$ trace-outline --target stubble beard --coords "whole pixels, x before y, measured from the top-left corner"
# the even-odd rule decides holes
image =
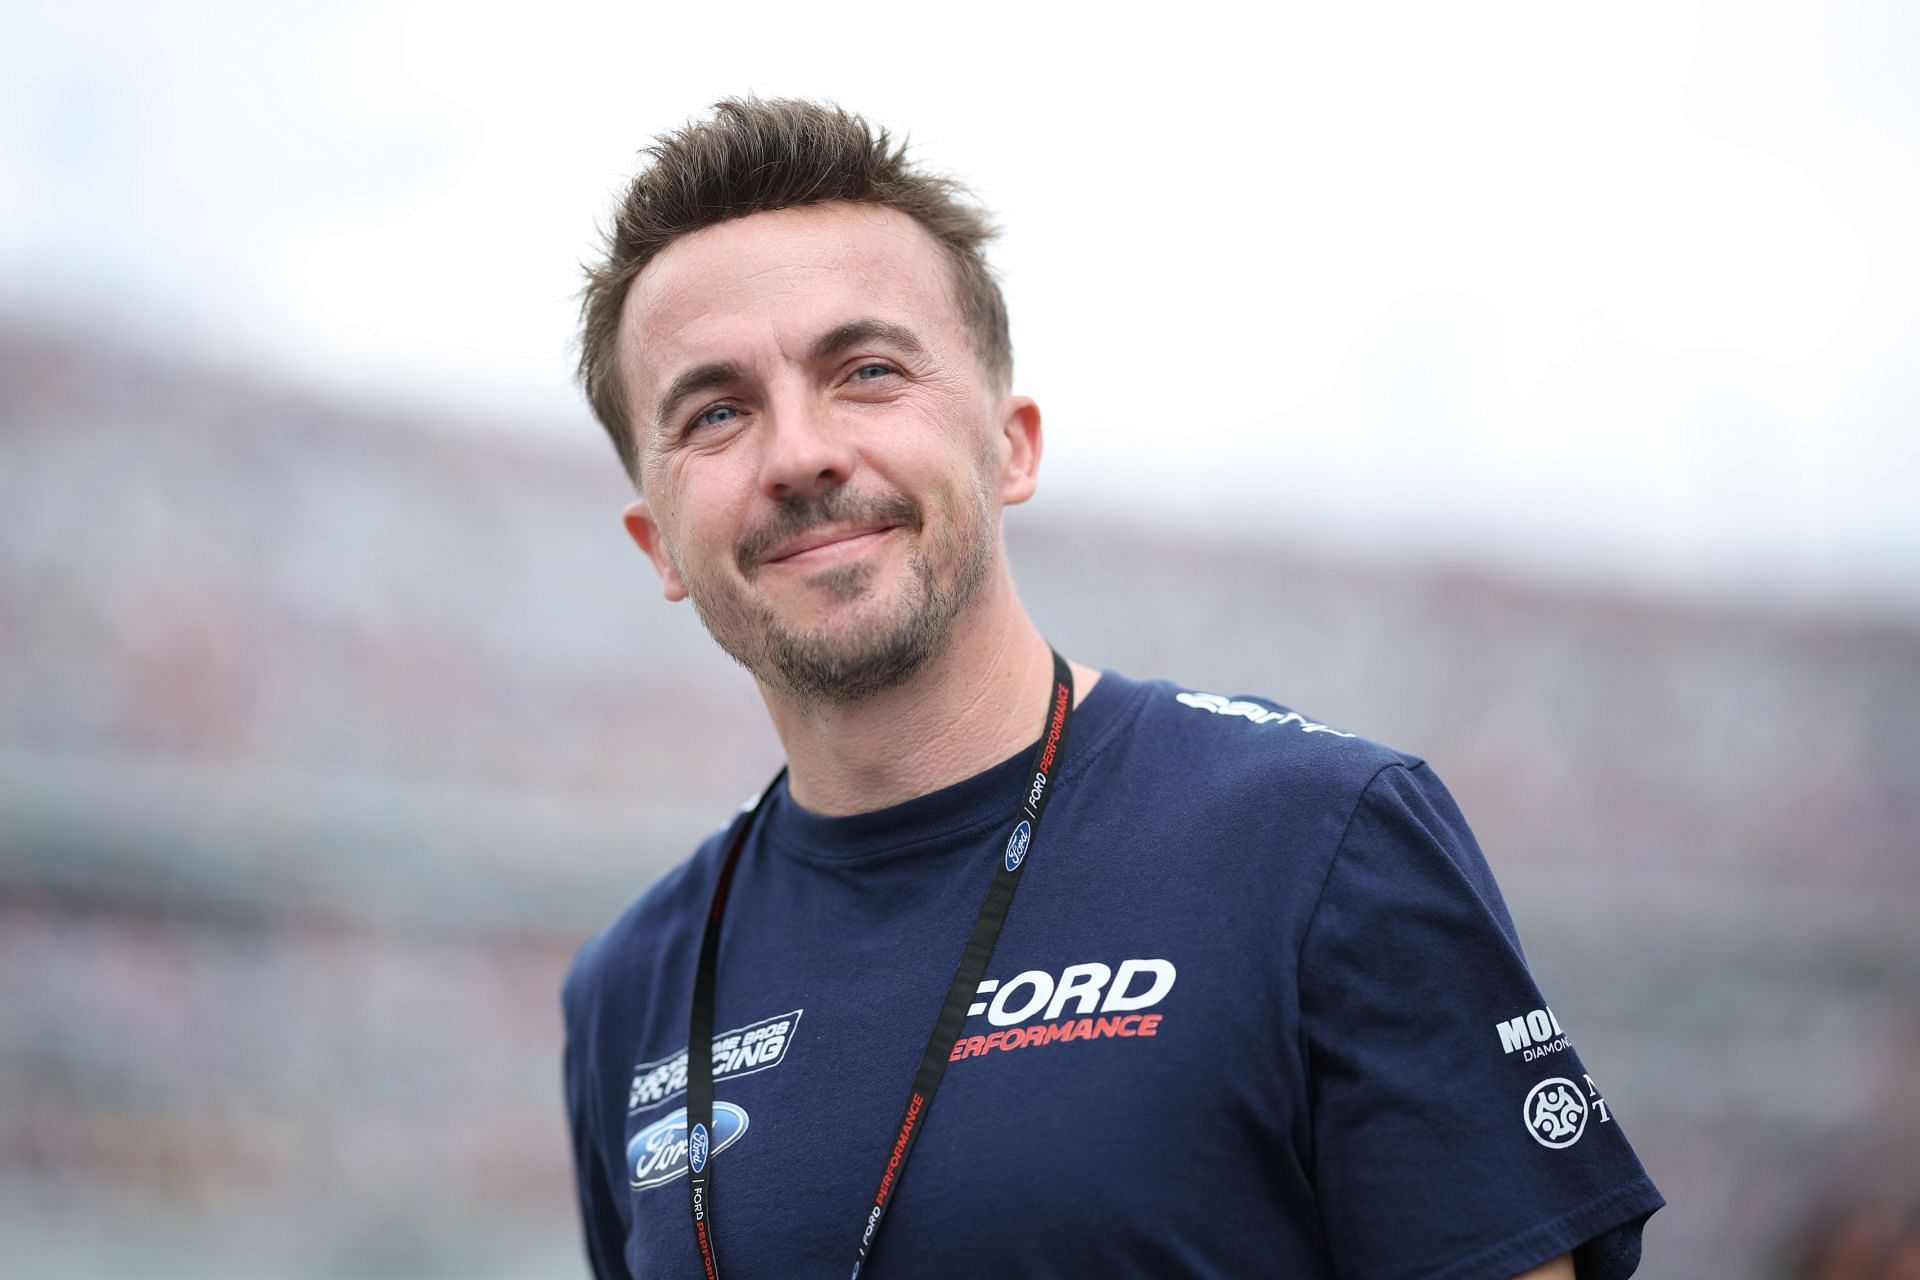
[[[806,703],[850,705],[904,685],[947,645],[956,622],[988,577],[994,561],[990,506],[984,489],[971,487],[959,496],[973,504],[961,525],[944,525],[930,546],[916,540],[909,551],[907,588],[895,605],[846,627],[796,628],[764,601],[751,600],[731,583],[713,582],[704,590],[688,589],[697,614],[718,645],[757,678]],[[920,508],[904,496],[864,503],[833,489],[820,498],[789,504],[770,525],[743,542],[736,558],[749,582],[765,548],[819,524],[837,521],[897,523],[910,536],[925,526]],[[873,564],[860,561],[825,567],[811,576],[808,585],[849,606],[875,589]],[[941,581],[940,564],[951,565],[949,581]]]

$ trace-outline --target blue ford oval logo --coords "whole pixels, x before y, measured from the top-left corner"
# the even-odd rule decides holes
[[[739,1140],[748,1127],[748,1112],[733,1103],[715,1101],[712,1133],[697,1124],[692,1135],[687,1132],[686,1109],[682,1106],[635,1133],[626,1144],[627,1166],[630,1186],[637,1190],[661,1185],[687,1174],[690,1166],[701,1172],[710,1159]],[[697,1144],[699,1155],[692,1155]]]
[[[1029,822],[1023,819],[1015,828],[1010,836],[1005,849],[1005,867],[1010,872],[1018,870],[1026,855],[1031,837],[1031,828]]]
[[[701,1173],[706,1165],[708,1153],[708,1133],[705,1125],[695,1124],[689,1139],[689,1159],[691,1168],[694,1173]]]

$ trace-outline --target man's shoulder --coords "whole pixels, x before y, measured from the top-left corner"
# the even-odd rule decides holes
[[[563,1007],[570,1024],[608,996],[610,988],[630,989],[648,982],[660,956],[678,949],[697,949],[726,837],[734,824],[730,821],[708,835],[693,852],[638,894],[605,926],[579,947],[562,984]]]
[[[1210,788],[1277,790],[1296,799],[1305,794],[1332,801],[1356,799],[1383,769],[1396,766],[1414,770],[1425,763],[1422,757],[1264,696],[1244,693],[1222,694],[1166,680],[1138,681],[1143,696],[1133,738],[1137,750],[1156,752],[1175,763],[1183,774],[1205,773]]]

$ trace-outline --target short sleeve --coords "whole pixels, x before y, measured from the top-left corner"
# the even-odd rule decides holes
[[[1663,1201],[1622,1133],[1621,1122],[1574,1048],[1576,1028],[1564,1027],[1536,987],[1492,874],[1451,796],[1426,764],[1382,768],[1363,793],[1333,859],[1301,951],[1302,1046],[1308,1071],[1314,1181],[1336,1274],[1349,1280],[1506,1280],[1565,1252],[1574,1252],[1580,1280],[1624,1280],[1638,1265],[1640,1229]]]

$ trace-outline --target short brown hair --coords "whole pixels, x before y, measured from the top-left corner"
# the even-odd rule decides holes
[[[890,207],[913,217],[943,247],[953,264],[957,300],[984,370],[1003,387],[1011,380],[1012,354],[1004,299],[982,252],[997,230],[963,186],[953,180],[919,171],[906,160],[906,145],[836,105],[789,99],[746,98],[719,101],[713,119],[689,124],[645,149],[652,162],[633,179],[605,236],[604,259],[584,267],[589,281],[582,292],[579,382],[631,478],[639,484],[638,452],[617,359],[620,316],[632,282],[650,261],[677,238],[733,218],[830,200],[862,202]]]

